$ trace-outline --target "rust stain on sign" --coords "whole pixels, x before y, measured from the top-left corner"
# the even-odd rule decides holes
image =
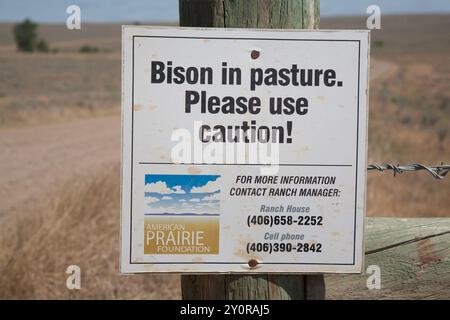
[[[143,109],[143,106],[139,104],[135,104],[133,107],[134,112],[135,111],[139,111]]]
[[[192,166],[187,169],[188,173],[193,174],[198,174],[202,172],[200,168],[195,166]]]

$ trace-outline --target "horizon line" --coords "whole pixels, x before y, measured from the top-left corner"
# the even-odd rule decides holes
[[[151,20],[141,20],[137,19],[123,20],[105,20],[101,19],[99,20],[83,20],[82,24],[130,24],[152,23],[175,24],[175,23],[179,24],[179,19],[169,20],[171,19],[163,20],[159,20],[155,19]],[[419,16],[442,15],[440,16],[450,15],[450,9],[449,11],[423,12],[425,13],[417,12],[397,12],[383,13],[382,17],[389,16]],[[65,24],[67,20],[46,20],[34,19],[31,17],[25,17],[21,19],[10,19],[0,20],[0,23],[16,23],[21,22],[27,19],[31,20],[31,21],[43,24]],[[321,19],[324,18],[367,18],[368,16],[364,14],[353,14],[325,14],[321,15]]]

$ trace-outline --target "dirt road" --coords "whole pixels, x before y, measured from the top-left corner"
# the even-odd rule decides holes
[[[0,197],[0,218],[10,211],[18,211],[49,195],[64,183],[79,176],[94,174],[102,166],[119,162],[120,152],[120,116],[110,117],[71,121],[71,122],[16,129],[4,129],[0,130]],[[372,61],[371,80],[379,80],[394,71],[396,66],[390,62]]]
[[[63,123],[16,129],[0,129],[0,219],[10,212],[16,212],[48,196],[63,184],[80,176],[94,174],[100,167],[110,164],[118,163],[120,159],[120,116],[79,120]]]

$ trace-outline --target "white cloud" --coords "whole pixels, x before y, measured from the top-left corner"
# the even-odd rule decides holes
[[[185,194],[185,191],[181,189],[181,186],[174,186],[173,189],[176,190],[172,193],[179,194]]]
[[[181,194],[185,193],[181,188],[181,186],[174,186],[172,189],[167,186],[166,182],[162,181],[156,181],[158,182],[149,183],[145,185],[145,192],[150,192],[162,194]]]
[[[198,198],[193,198],[188,201],[192,202],[200,202],[200,199]]]
[[[214,204],[206,202],[202,202],[202,203],[195,204],[198,206],[209,207],[216,204],[212,203]]]
[[[170,189],[165,182],[161,181],[156,181],[158,182],[150,183],[145,185],[145,192],[151,192],[163,194],[169,194],[173,193],[173,190]]]
[[[172,200],[173,198],[169,196],[164,196],[160,199],[163,200]]]
[[[146,197],[147,204],[151,204],[157,202],[161,201],[157,198],[153,197]]]
[[[179,202],[186,202],[186,200],[184,199],[180,199]]]
[[[194,187],[191,189],[191,193],[210,193],[215,192],[220,190],[220,186],[221,178],[219,177],[214,181],[210,181],[204,185],[199,187]]]
[[[216,193],[209,195],[203,198],[202,200],[205,201],[214,201],[221,200],[220,193]]]

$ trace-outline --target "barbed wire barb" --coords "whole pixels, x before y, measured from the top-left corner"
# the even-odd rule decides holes
[[[444,165],[442,162],[441,165],[430,166],[426,166],[422,164],[416,163],[404,165],[398,165],[400,164],[395,165],[390,163],[384,164],[369,164],[367,170],[376,170],[380,171],[391,170],[393,171],[394,175],[399,174],[405,172],[425,170],[438,179],[444,179],[444,178],[450,170],[450,165]]]

